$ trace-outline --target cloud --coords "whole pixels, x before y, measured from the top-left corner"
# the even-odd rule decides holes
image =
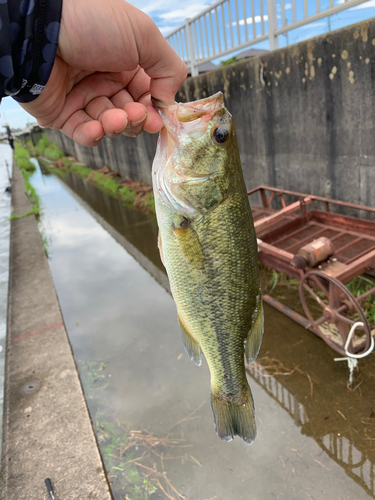
[[[166,25],[168,26],[159,27],[159,29],[164,36],[168,35],[171,32],[177,27],[172,25]]]
[[[204,4],[200,3],[195,3],[187,5],[182,9],[180,8],[172,10],[167,10],[166,8],[164,12],[158,14],[158,17],[165,20],[184,20],[193,17],[201,12],[205,8]]]
[[[262,16],[255,16],[255,23],[260,23],[262,18],[260,17]],[[254,18],[250,17],[246,19],[247,24],[251,24],[253,23],[253,19]],[[243,26],[245,23],[243,19],[239,21],[239,25]],[[268,21],[268,15],[264,15],[263,18],[264,21]],[[237,23],[236,22],[232,22],[232,26],[236,26]]]
[[[352,7],[352,10],[357,10],[370,8],[374,8],[375,6],[375,0],[370,0],[370,1],[360,4],[356,6]]]

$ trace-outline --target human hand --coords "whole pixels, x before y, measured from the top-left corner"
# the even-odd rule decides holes
[[[51,74],[44,91],[34,101],[20,104],[26,111],[35,117],[41,126],[59,129],[65,134],[84,146],[97,146],[104,136],[112,138],[122,134],[134,137],[144,130],[150,133],[157,133],[163,126],[161,119],[152,106],[151,97],[171,104],[179,87],[186,78],[186,66],[164,38],[152,20],[145,14],[123,0],[63,0],[62,17],[56,58]]]

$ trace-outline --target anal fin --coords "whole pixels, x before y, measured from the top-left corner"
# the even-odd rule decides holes
[[[256,358],[258,354],[261,344],[263,335],[264,327],[264,321],[263,302],[260,293],[259,295],[257,307],[257,313],[253,321],[251,329],[248,335],[246,340],[245,353],[246,360],[248,364],[252,363]]]
[[[192,336],[185,326],[182,320],[178,317],[179,324],[181,329],[182,337],[185,349],[189,356],[191,360],[195,362],[197,366],[200,366],[202,361],[201,358],[201,349],[199,344]]]

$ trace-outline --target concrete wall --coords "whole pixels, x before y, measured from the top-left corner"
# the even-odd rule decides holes
[[[52,142],[55,142],[64,153],[74,156],[81,162],[98,169],[106,165],[113,170],[119,171],[124,178],[135,181],[141,179],[151,185],[151,167],[153,158],[155,154],[157,139],[157,135],[142,134],[141,136],[135,139],[122,136],[112,139],[104,138],[100,144],[94,148],[85,147],[78,144],[57,130],[45,129],[46,133]]]
[[[208,96],[220,90],[224,91],[226,106],[234,116],[245,178],[248,189],[263,184],[374,206],[373,188],[375,179],[375,19],[319,37],[187,80],[178,93],[177,100],[186,101]],[[74,155],[83,162],[100,167],[106,164],[131,180],[141,178],[150,183],[150,170],[155,148],[156,138],[145,134],[134,140],[123,137],[112,140],[105,139],[98,148],[90,149],[75,145],[56,131],[47,131],[48,135],[66,152]]]

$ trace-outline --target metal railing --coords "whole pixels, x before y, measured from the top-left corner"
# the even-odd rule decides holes
[[[186,20],[185,23],[167,35],[166,39],[187,65],[193,77],[199,73],[198,66],[215,59],[266,40],[269,40],[270,51],[278,48],[278,36],[287,32],[367,1],[369,0],[329,0],[329,8],[323,8],[328,2],[324,0],[220,0],[194,17]]]

